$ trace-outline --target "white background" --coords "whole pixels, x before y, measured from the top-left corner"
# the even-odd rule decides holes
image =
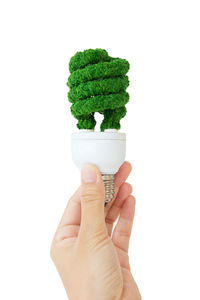
[[[92,1],[10,0],[0,1],[0,28],[1,32],[0,61],[0,186],[0,296],[2,300],[13,299],[28,300],[37,299],[66,299],[66,295],[49,255],[51,240],[67,201],[79,184],[79,172],[71,161],[70,146],[70,133],[76,130],[76,120],[71,117],[67,94],[68,61],[75,52],[89,48],[106,48],[110,55],[128,59],[131,65],[129,75],[131,83],[129,88],[130,102],[127,106],[128,114],[122,122],[122,130],[128,134],[127,159],[133,164],[133,173],[129,180],[133,187],[137,203],[137,209],[130,251],[132,270],[144,300],[200,300],[200,245],[199,241],[200,217],[200,145],[199,137],[200,121],[200,9],[198,0],[154,0]]]

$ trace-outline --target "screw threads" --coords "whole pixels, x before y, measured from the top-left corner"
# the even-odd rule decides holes
[[[114,195],[114,174],[102,174],[102,178],[104,183],[105,189],[105,204],[103,205],[107,206],[105,205],[112,200]]]

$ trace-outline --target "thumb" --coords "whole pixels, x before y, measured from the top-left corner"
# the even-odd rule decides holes
[[[104,185],[101,174],[96,166],[87,164],[83,166],[81,173],[81,178],[82,182],[80,199],[81,197],[81,231],[90,234],[88,235],[94,234],[100,232],[106,232],[106,227],[105,223],[104,210],[105,190]]]

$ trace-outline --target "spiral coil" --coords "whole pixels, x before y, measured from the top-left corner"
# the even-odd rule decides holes
[[[123,59],[110,57],[106,51],[101,49],[89,49],[82,52],[77,52],[71,59],[69,65],[70,75],[67,84],[70,89],[68,96],[69,101],[72,103],[71,107],[71,111],[74,117],[78,120],[77,127],[80,129],[94,129],[96,124],[94,113],[98,112],[104,115],[104,118],[101,125],[101,131],[108,129],[120,129],[120,121],[126,114],[126,104],[129,100],[129,94],[125,91],[129,84],[128,78],[126,75],[129,69],[129,64],[127,60]]]

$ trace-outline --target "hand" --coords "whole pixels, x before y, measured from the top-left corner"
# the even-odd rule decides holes
[[[137,300],[141,299],[137,286],[132,276],[130,269],[128,253],[128,249],[135,209],[135,198],[131,196],[132,186],[125,182],[131,171],[131,165],[126,161],[121,167],[115,178],[115,198],[104,208],[105,189],[100,172],[94,165],[85,165],[82,170],[82,185],[70,199],[66,209],[54,237],[51,249],[51,256],[56,266],[70,300],[113,300],[130,300]],[[119,219],[113,232],[113,224],[119,215]]]

